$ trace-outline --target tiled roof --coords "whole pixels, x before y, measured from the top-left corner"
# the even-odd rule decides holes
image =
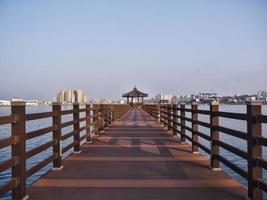
[[[144,93],[140,91],[135,87],[133,87],[135,88],[131,91],[127,93],[125,93],[121,96],[124,97],[148,97],[148,94],[146,93]]]

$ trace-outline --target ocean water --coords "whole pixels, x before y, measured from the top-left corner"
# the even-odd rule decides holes
[[[220,118],[220,125],[230,128],[246,132],[246,122],[244,121],[228,119],[224,118]],[[26,123],[26,132],[27,132],[47,127],[52,125],[52,121],[51,117],[46,119],[30,121]],[[220,140],[246,151],[247,146],[245,141],[220,132]],[[247,170],[247,162],[243,159],[221,148],[220,147],[220,152],[222,156],[223,156],[235,164],[246,170]],[[51,155],[52,155],[52,147],[34,156],[27,160],[26,165],[27,169],[30,168]],[[52,133],[48,133],[41,136],[27,141],[26,147],[28,151],[29,150],[47,142],[52,139]],[[246,113],[246,105],[220,105],[220,111],[224,111],[240,113]],[[48,172],[52,167],[52,163],[51,163],[27,179],[27,186],[29,186],[44,174]],[[236,173],[227,167],[221,164],[223,170],[246,186],[247,186],[247,181]],[[32,113],[47,112],[52,110],[51,106],[45,107],[26,107],[26,113]],[[11,125],[2,125],[0,128],[0,139],[3,139],[9,137],[11,133]],[[11,149],[12,148],[8,147],[0,150],[0,162],[3,162],[11,157]],[[0,185],[2,185],[11,179],[11,169],[9,169],[0,173]],[[5,116],[10,114],[10,107],[0,107],[0,116]],[[72,115],[73,114],[62,116],[62,122],[64,122],[72,120]],[[208,135],[209,135],[210,130],[206,128],[199,126],[199,131]],[[206,122],[209,122],[209,117],[204,115],[199,115],[199,120]],[[199,137],[199,142],[203,144],[208,148],[210,146],[209,142]],[[72,126],[62,129],[62,133],[63,135],[71,131],[72,131]],[[63,142],[63,147],[67,145],[73,141],[73,136]],[[267,137],[267,125],[263,123],[263,136]],[[11,199],[11,191],[0,199]],[[209,109],[209,105],[200,105],[199,109],[205,110]],[[267,160],[267,150],[264,146],[263,151],[263,157]],[[263,114],[267,115],[267,106],[265,105],[262,109]],[[65,157],[72,153],[73,149],[71,149],[62,156]],[[267,182],[267,173],[264,169],[264,178]],[[62,108],[65,110],[72,109],[72,107],[66,107],[68,106]],[[203,155],[209,157],[209,155],[202,151],[201,152]],[[81,113],[79,117],[84,117],[86,113]],[[186,113],[186,117],[191,117],[191,113]],[[81,122],[81,126],[85,126],[85,122]],[[186,125],[191,127],[191,123],[186,123]],[[81,134],[81,136],[85,134],[85,130]],[[186,134],[191,135],[188,131]],[[80,142],[84,144],[84,141]]]

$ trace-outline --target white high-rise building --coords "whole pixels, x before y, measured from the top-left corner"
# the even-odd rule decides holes
[[[57,102],[64,102],[64,92],[65,91],[61,90],[60,91],[57,95],[56,100],[57,98]]]
[[[60,91],[57,95],[56,99],[58,102],[67,103],[72,103],[76,102],[81,103],[85,103],[87,99],[86,98],[85,94],[81,89],[73,90],[70,89],[66,90],[60,90]]]
[[[77,100],[74,100],[81,103],[84,103],[84,92],[80,89],[78,89],[76,90],[77,94]]]
[[[163,93],[160,94],[155,97],[156,101],[161,102],[171,103],[173,95],[171,94],[161,94]]]
[[[66,97],[65,101],[69,103],[73,103],[74,99],[73,101],[73,91],[69,89],[65,91],[65,97]]]

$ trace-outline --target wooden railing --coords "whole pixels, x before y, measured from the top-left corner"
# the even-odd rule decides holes
[[[213,102],[210,106],[210,110],[200,110],[197,103],[192,103],[191,108],[186,108],[184,104],[175,105],[165,104],[147,104],[143,105],[143,109],[157,120],[170,131],[172,131],[174,135],[179,135],[180,142],[190,141],[192,144],[192,153],[198,153],[199,148],[210,155],[210,167],[214,170],[220,170],[220,163],[222,163],[247,180],[248,186],[248,197],[254,200],[259,200],[263,199],[263,191],[267,193],[267,184],[263,179],[263,170],[267,170],[267,162],[262,155],[262,149],[267,146],[267,138],[263,137],[262,132],[262,124],[267,122],[267,116],[261,114],[261,104],[257,102],[249,102],[247,105],[247,113],[235,113],[219,111],[219,105],[217,102]],[[218,123],[220,118],[226,118],[230,119],[241,120],[247,123],[247,131],[245,132],[222,126]],[[247,171],[241,168],[220,154],[220,148],[221,148],[230,152],[245,160],[247,164]],[[227,143],[219,138],[220,132],[245,141],[247,146],[247,151],[244,150]],[[199,121],[199,115],[205,115],[209,117],[209,122]],[[207,128],[210,130],[208,134],[199,131],[199,126]],[[208,147],[199,141],[199,137],[207,141],[211,145]],[[186,113],[191,114],[191,117],[187,117]],[[185,124],[191,123],[191,127]],[[187,134],[188,132],[192,134]]]
[[[80,104],[73,104],[73,109],[69,110],[62,110],[62,107],[60,103],[53,103],[51,112],[46,112],[30,114],[26,114],[25,103],[23,102],[12,102],[11,107],[11,116],[0,116],[0,125],[11,124],[11,136],[5,139],[0,140],[0,149],[2,149],[11,146],[11,158],[5,161],[0,163],[0,173],[12,167],[11,174],[11,180],[0,187],[0,197],[4,195],[8,191],[12,190],[12,199],[22,199],[26,197],[26,179],[31,176],[50,163],[53,162],[53,169],[58,170],[62,169],[62,155],[73,147],[74,149],[74,153],[79,153],[81,141],[85,139],[88,143],[92,141],[91,132],[99,136],[104,129],[104,128],[109,126],[113,120],[115,120],[128,111],[129,107],[128,105],[116,104],[96,104],[92,105],[88,104],[84,108],[80,108]],[[48,118],[52,119],[52,126],[29,132],[26,132],[26,122],[29,121],[42,119],[46,119]],[[27,140],[39,137],[52,131],[52,140],[45,143],[26,152],[26,142]],[[26,160],[52,147],[53,149],[52,155],[42,161],[29,169],[26,169]],[[62,123],[61,118],[65,115],[72,115],[73,119],[69,121]],[[61,132],[63,128],[73,126],[73,131],[70,132],[63,135]],[[62,146],[62,142],[71,137],[73,137],[74,141],[64,147]],[[81,118],[79,113],[85,113],[85,117]],[[86,134],[81,137],[80,133],[85,130]],[[85,122],[84,126],[80,126],[80,122]]]

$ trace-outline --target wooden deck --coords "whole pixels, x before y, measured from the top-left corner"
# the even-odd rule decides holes
[[[192,154],[190,146],[186,144],[181,144],[177,142],[177,138],[173,137],[152,118],[144,111],[135,109],[130,111],[112,124],[101,136],[97,138],[94,144],[86,144],[82,146],[81,153],[71,155],[63,161],[64,168],[60,171],[51,171],[36,182],[28,190],[29,199],[65,199],[97,199],[101,200],[110,199],[116,200],[121,199],[125,199],[129,200],[136,199],[176,199],[184,199],[188,200],[195,199],[214,199],[219,200],[244,199],[247,194],[247,189],[222,171],[212,171],[209,167],[209,160],[198,154]]]

